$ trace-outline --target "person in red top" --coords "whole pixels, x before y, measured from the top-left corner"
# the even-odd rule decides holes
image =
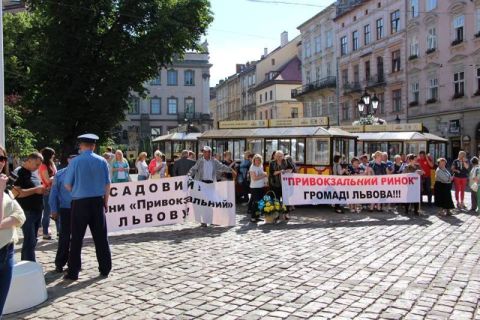
[[[42,217],[43,239],[48,240],[52,238],[49,231],[50,219],[50,215],[49,196],[49,192],[52,185],[53,179],[57,171],[54,161],[55,155],[55,151],[51,148],[47,147],[43,149],[42,148],[41,153],[43,157],[43,161],[41,165],[38,170],[38,174],[46,191],[43,197],[43,201],[44,207]],[[56,219],[57,235],[59,232],[59,226],[58,219]]]
[[[432,201],[431,178],[431,171],[434,167],[434,164],[430,154],[426,154],[425,151],[420,151],[419,156],[417,160],[419,165],[421,169],[424,173],[421,177],[422,185],[421,183],[422,196],[427,194],[428,201],[428,205],[432,205]]]

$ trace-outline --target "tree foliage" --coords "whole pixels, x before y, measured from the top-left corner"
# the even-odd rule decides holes
[[[18,99],[14,96],[10,96],[6,98],[5,113],[5,125],[6,123],[5,131],[8,138],[6,141],[6,148],[9,153],[14,154],[20,157],[24,157],[35,150],[35,146],[36,140],[32,132],[25,128],[25,121],[23,111],[25,110],[18,104]]]
[[[11,76],[17,75],[7,90],[22,95],[22,104],[30,109],[28,124],[31,130],[39,133],[38,137],[42,146],[58,139],[65,150],[74,145],[76,136],[85,132],[94,132],[106,140],[111,129],[124,119],[125,111],[128,107],[129,91],[144,93],[143,83],[157,75],[159,67],[167,65],[186,51],[199,48],[198,43],[212,20],[209,1],[205,0],[30,0],[26,2],[30,9],[29,13],[15,18],[9,18],[5,21],[6,39],[15,45],[6,52],[7,58],[6,68]]]

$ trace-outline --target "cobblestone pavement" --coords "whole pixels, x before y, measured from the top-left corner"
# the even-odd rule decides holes
[[[273,225],[251,225],[244,215],[238,214],[238,225],[233,228],[202,228],[195,225],[182,225],[152,228],[128,234],[110,236],[114,268],[108,279],[99,278],[92,241],[86,240],[83,254],[83,269],[78,282],[66,282],[52,270],[56,241],[41,241],[38,246],[38,258],[45,270],[49,297],[42,305],[18,314],[8,315],[5,319],[268,319],[353,319],[479,319],[480,279],[480,216],[464,211],[450,217],[435,216],[436,209],[427,207],[425,217],[406,216],[390,213],[334,214],[329,207],[311,208],[296,209],[290,222]]]

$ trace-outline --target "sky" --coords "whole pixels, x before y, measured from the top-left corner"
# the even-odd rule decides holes
[[[333,0],[286,0],[282,1],[272,0],[210,0],[214,17],[214,21],[211,25],[206,36],[209,45],[210,61],[213,65],[210,72],[210,86],[214,86],[222,79],[234,74],[236,64],[260,59],[265,47],[269,52],[280,45],[280,34],[284,31],[288,31],[289,41],[299,34],[297,27],[335,1]]]

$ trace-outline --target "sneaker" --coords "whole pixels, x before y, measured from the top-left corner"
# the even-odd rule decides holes
[[[253,218],[251,218],[250,221],[251,222],[255,223],[256,221],[257,223],[257,219]]]
[[[50,234],[46,234],[45,236],[44,234],[42,238],[45,240],[52,240],[52,236]]]
[[[75,281],[78,280],[78,275],[72,275],[67,273],[63,278],[65,280]]]

